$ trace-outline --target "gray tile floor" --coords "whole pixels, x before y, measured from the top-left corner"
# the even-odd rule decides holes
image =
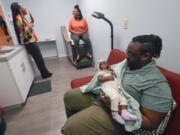
[[[52,59],[46,59],[45,61],[48,68],[52,73],[53,71],[53,77],[48,79],[51,79],[52,91],[50,92],[35,96],[33,96],[27,99],[27,103],[24,106],[5,111],[5,117],[7,124],[7,129],[5,135],[61,135],[60,130],[66,120],[66,117],[64,109],[63,98],[64,93],[69,89],[70,89],[70,84],[71,80],[76,78],[83,77],[90,75],[92,75],[95,73],[95,69],[93,67],[81,69],[77,69],[71,65],[67,58],[54,58]],[[35,69],[37,76],[41,76],[39,74],[35,66]],[[42,80],[37,80],[40,81]]]

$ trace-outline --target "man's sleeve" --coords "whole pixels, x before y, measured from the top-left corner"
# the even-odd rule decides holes
[[[142,106],[155,111],[160,112],[168,112],[171,106],[172,101],[172,97],[171,90],[167,82],[159,82],[161,83],[157,83],[157,84],[150,87],[144,90],[143,90],[142,94],[141,103]]]

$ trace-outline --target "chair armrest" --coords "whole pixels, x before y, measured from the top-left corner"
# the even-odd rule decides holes
[[[69,37],[69,35],[68,35],[66,26],[61,26],[61,29],[64,39],[67,43],[71,45],[71,39]]]
[[[86,77],[75,79],[71,81],[71,88],[73,89],[74,88],[78,88],[86,84],[91,81],[91,80],[93,77],[94,76],[89,76],[87,77]]]

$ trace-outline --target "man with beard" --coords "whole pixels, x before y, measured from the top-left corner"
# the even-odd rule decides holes
[[[139,103],[140,107],[139,107],[142,120],[141,127],[148,130],[152,130],[157,128],[159,124],[165,116],[170,109],[172,101],[172,96],[171,91],[169,85],[167,81],[160,71],[157,69],[155,59],[160,57],[162,46],[162,41],[160,37],[155,35],[141,35],[133,38],[129,45],[127,49],[127,58],[125,62],[125,70],[121,81],[125,91],[135,99]],[[104,98],[102,91],[99,91],[99,95],[94,94],[90,93],[82,93],[82,89],[77,88],[66,92],[64,96],[64,101],[66,112],[68,118],[64,126],[64,131],[65,135],[75,135],[73,134],[82,135],[88,134],[91,135],[122,135],[133,134],[125,131],[123,126],[114,121],[111,116],[109,105],[110,100],[108,98]],[[104,81],[115,79],[113,76],[109,76],[105,78],[104,77]],[[120,70],[119,68],[115,70]]]

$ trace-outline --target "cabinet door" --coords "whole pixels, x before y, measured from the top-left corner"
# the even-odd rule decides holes
[[[12,73],[14,77],[20,94],[23,101],[23,103],[26,99],[28,93],[30,89],[32,83],[34,79],[34,71],[33,71],[31,63],[29,59],[25,50],[24,48],[24,50],[14,57],[12,61],[10,61],[10,67],[12,71]]]
[[[30,88],[35,77],[35,75],[32,64],[27,53],[26,54],[24,58],[23,57],[21,64],[20,63],[20,68],[22,73],[24,84],[20,84],[20,82],[19,85],[21,85],[22,88],[20,90],[22,94],[23,92],[23,100],[25,101],[26,98],[28,93],[29,93]]]
[[[20,104],[22,103],[22,99],[17,87],[17,85],[13,76],[11,70],[9,70],[9,67],[6,61],[4,62],[0,62],[0,76],[1,74],[0,81],[0,106],[2,107],[6,107],[14,105]]]

